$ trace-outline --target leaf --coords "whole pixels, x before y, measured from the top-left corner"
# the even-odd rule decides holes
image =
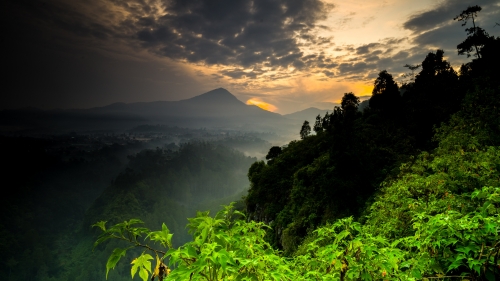
[[[156,264],[153,274],[153,276],[159,276],[159,271],[161,263],[162,263],[161,260],[160,260],[158,255],[156,255]]]
[[[185,248],[187,248],[187,253],[188,253],[190,257],[194,257],[196,258],[198,256],[195,248],[190,245],[189,245]]]
[[[372,279],[372,277],[370,273],[366,270],[364,270],[361,275],[361,279],[364,281],[371,281]]]
[[[412,276],[419,280],[423,279],[422,278],[420,270],[416,269],[413,269],[411,273],[412,273]]]
[[[92,225],[92,227],[98,227],[103,231],[104,231],[105,233],[106,229],[105,225],[107,221],[100,221]]]
[[[131,275],[133,279],[138,270],[139,272],[139,276],[145,281],[147,281],[148,273],[149,272],[151,272],[151,263],[149,260],[153,259],[152,255],[142,253],[138,258],[134,259],[131,263],[133,265],[131,269]]]
[[[113,237],[109,235],[104,236],[100,237],[94,242],[94,244],[93,248],[94,248],[100,244],[101,243]]]
[[[139,272],[139,275],[143,281],[147,281],[149,276],[148,271],[146,268],[141,268]]]
[[[343,239],[350,234],[350,232],[346,230],[341,231],[338,235],[337,233],[336,237],[337,241],[339,241]]]
[[[123,255],[124,256],[126,253],[127,249],[125,249],[115,248],[112,253],[108,259],[106,266],[106,280],[108,276],[108,274],[110,269],[114,269],[116,265]]]
[[[168,228],[164,222],[162,225],[162,230],[149,233],[146,237],[151,237],[149,238],[153,241],[158,241],[166,248],[172,248],[172,244],[171,241],[173,234],[171,234]]]

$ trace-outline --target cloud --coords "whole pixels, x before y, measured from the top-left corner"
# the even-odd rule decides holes
[[[248,100],[247,100],[246,104],[250,105],[254,105],[259,107],[263,109],[269,111],[274,112],[279,109],[275,106],[269,103],[263,101],[258,98],[252,98]]]
[[[325,18],[330,7],[319,0],[290,0],[272,1],[258,0],[254,1],[236,0],[207,1],[202,0],[173,0],[164,5],[165,14],[151,21],[151,17],[147,20],[135,19],[136,38],[140,41],[141,45],[154,53],[174,59],[211,65],[235,65],[246,67],[262,64],[272,68],[285,68],[289,66],[300,68],[304,66],[302,59],[304,55],[300,48],[300,43],[328,44],[331,39],[314,35],[310,33],[316,26],[316,22]]]
[[[496,36],[500,35],[500,31],[493,28],[495,21],[500,15],[500,8],[498,1],[488,0],[445,0],[431,9],[417,13],[409,17],[407,21],[403,23],[403,27],[413,32],[413,36],[410,41],[414,45],[420,48],[419,53],[425,53],[424,56],[429,52],[438,49],[444,50],[450,61],[455,64],[469,61],[465,56],[458,56],[456,46],[466,38],[465,28],[472,26],[470,22],[465,26],[453,19],[469,6],[478,5],[482,7],[482,11],[478,13],[475,23],[486,30],[491,35]]]
[[[495,9],[495,4],[497,4],[498,0],[446,0],[441,2],[432,9],[420,12],[410,16],[408,20],[403,23],[403,27],[416,33],[427,31],[448,24],[453,21],[453,19],[469,6],[478,5],[485,9]],[[497,5],[496,9],[498,9]]]
[[[451,50],[456,50],[456,46],[467,37],[461,26],[458,24],[456,25],[449,25],[445,26],[425,32],[414,37],[415,38],[411,41],[415,44],[422,47],[430,47]]]
[[[333,78],[335,75],[335,73],[331,71],[325,70],[323,72],[324,75],[330,78]]]
[[[372,69],[376,66],[373,64],[368,64],[364,62],[357,62],[355,63],[341,63],[338,68],[340,71],[342,75],[350,74],[355,73],[361,73],[367,70]]]
[[[359,54],[366,54],[370,52],[370,48],[371,49],[381,46],[381,44],[376,42],[374,43],[372,43],[366,44],[356,48],[356,53]]]
[[[231,70],[225,70],[221,71],[222,74],[226,76],[228,76],[235,79],[248,78],[252,78],[252,79],[256,78],[259,73],[258,71],[245,71],[242,69],[233,69]]]

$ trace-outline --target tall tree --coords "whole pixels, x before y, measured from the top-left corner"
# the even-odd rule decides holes
[[[314,123],[313,130],[317,133],[319,133],[323,131],[323,124],[322,119],[320,114],[318,114],[316,118],[315,125]]]
[[[384,110],[385,111],[389,109],[395,109],[399,104],[401,97],[399,92],[399,88],[397,84],[394,80],[391,74],[384,70],[379,73],[377,78],[374,83],[374,88],[372,92],[372,96],[370,99],[369,104],[371,108],[376,109]]]
[[[352,92],[348,92],[350,93],[345,93],[341,101],[341,107],[344,112],[356,112],[358,108],[360,102],[359,97],[355,96]]]
[[[483,9],[480,6],[476,5],[474,6],[470,6],[459,15],[453,19],[463,22],[461,26],[465,26],[470,19],[472,22],[472,27],[466,28],[467,38],[461,43],[457,47],[459,55],[467,54],[467,57],[470,57],[472,51],[475,50],[474,56],[481,59],[481,49],[487,42],[490,38],[489,34],[485,30],[480,27],[476,25],[475,19],[477,18],[477,13]]]
[[[306,120],[305,120],[302,126],[300,131],[300,135],[301,139],[303,139],[310,135],[311,132],[311,128],[308,121]]]
[[[429,143],[433,133],[432,126],[439,124],[447,119],[450,114],[458,110],[461,101],[463,97],[464,93],[458,86],[458,75],[452,67],[449,62],[444,59],[444,50],[428,53],[422,64],[421,72],[416,76],[414,86],[406,92],[403,97],[406,108],[405,112],[409,127],[416,139],[418,147],[428,149],[434,144]]]

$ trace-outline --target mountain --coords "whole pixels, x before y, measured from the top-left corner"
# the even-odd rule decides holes
[[[318,114],[322,117],[324,117],[327,112],[331,112],[334,110],[323,110],[313,107],[311,107],[300,111],[289,114],[283,115],[284,117],[288,119],[297,120],[302,122],[305,120],[309,121],[310,123],[314,123],[315,119]]]
[[[29,128],[36,131],[51,130],[52,132],[59,131],[81,131],[104,130],[120,132],[142,124],[162,124],[190,128],[211,127],[258,131],[286,131],[291,122],[279,114],[270,112],[253,105],[246,105],[225,89],[218,88],[195,97],[178,101],[165,101],[126,103],[116,103],[101,107],[86,109],[39,111],[14,110],[0,112],[0,128]]]
[[[215,118],[226,117],[228,118],[237,116],[246,117],[265,117],[278,119],[282,118],[279,114],[273,113],[252,105],[247,105],[240,101],[228,91],[222,88],[219,88],[189,99],[177,101],[167,101],[145,102],[132,103],[128,104],[124,103],[117,103],[106,106],[89,109],[89,111],[97,113],[125,113],[148,117],[152,119],[170,117],[176,118],[180,117],[187,118]]]

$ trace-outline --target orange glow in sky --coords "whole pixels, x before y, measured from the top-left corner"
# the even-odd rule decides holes
[[[471,59],[457,54],[456,45],[466,38],[465,26],[453,19],[473,1],[442,0],[388,0],[380,1],[358,0],[343,1],[333,0],[279,0],[280,4],[263,1],[230,0],[236,14],[227,15],[225,9],[215,9],[225,1],[208,1],[182,0],[183,5],[172,5],[172,1],[156,0],[141,1],[137,0],[113,1],[92,0],[80,1],[45,0],[54,10],[49,22],[46,17],[48,10],[33,18],[23,4],[9,5],[17,10],[11,14],[24,15],[8,26],[31,26],[43,29],[44,35],[36,38],[48,46],[56,44],[46,50],[65,50],[63,57],[73,51],[71,66],[76,70],[60,72],[65,75],[60,81],[77,81],[82,84],[67,83],[69,88],[56,86],[58,93],[48,90],[52,98],[19,96],[9,107],[80,108],[102,106],[116,102],[174,101],[187,99],[221,87],[247,103],[275,113],[287,114],[313,107],[328,110],[339,104],[344,94],[352,92],[363,101],[370,97],[375,79],[382,70],[386,70],[400,86],[408,80],[402,76],[410,71],[404,66],[421,64],[428,53],[443,48],[446,58],[456,70]],[[478,1],[482,8],[477,23],[493,36],[500,36],[500,28],[494,28],[500,13],[499,1]],[[58,76],[45,70],[62,68],[50,67],[39,73],[49,76],[37,80],[47,84],[28,87],[52,89],[51,78]],[[83,36],[78,30],[68,29],[69,25],[89,27],[89,34],[103,34],[107,36]],[[23,90],[28,96],[38,91],[27,87]],[[92,70],[101,68],[110,74],[103,75]],[[102,88],[103,77],[108,77],[107,86]],[[275,7],[272,13],[266,11],[268,6]],[[72,76],[82,71],[89,74]],[[19,65],[17,61],[12,60],[13,66]],[[0,111],[5,106],[0,101]],[[288,9],[297,4],[297,9]],[[186,16],[193,20],[186,22]],[[80,61],[85,57],[86,64]]]
[[[246,104],[249,105],[254,105],[259,107],[265,110],[269,111],[274,112],[278,109],[277,107],[273,105],[260,100],[256,98],[252,98],[248,100],[247,100]]]

